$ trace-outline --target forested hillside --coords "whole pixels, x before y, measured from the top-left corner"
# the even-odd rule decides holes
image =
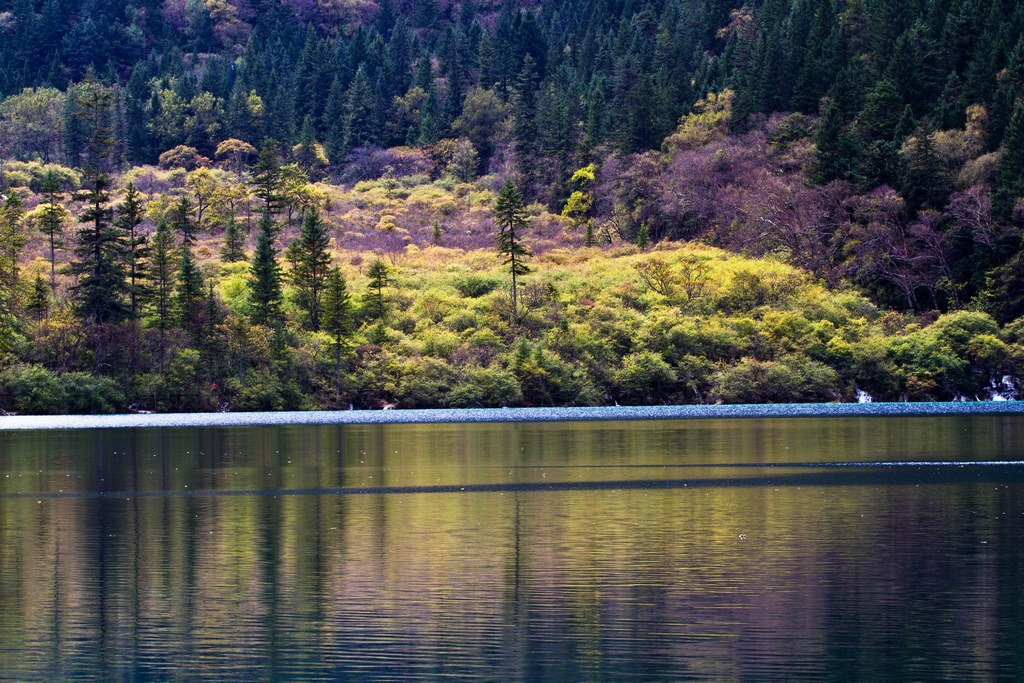
[[[0,241],[0,339],[4,354],[0,393],[7,409],[42,409],[23,397],[34,385],[49,386],[66,409],[101,410],[68,397],[85,379],[112,392],[108,408],[132,402],[152,408],[283,407],[381,403],[463,405],[851,398],[857,386],[889,398],[942,398],[977,394],[1021,364],[1015,321],[1024,313],[1024,5],[1010,0],[784,0],[748,3],[707,0],[512,2],[361,0],[151,0],[145,1],[16,0],[0,3]],[[684,318],[748,319],[753,327],[729,326],[727,350],[670,350],[662,336],[642,336],[664,309]],[[473,373],[506,373],[477,398],[408,398],[409,358],[435,360],[453,372],[438,385],[472,384]],[[812,313],[772,289],[777,266],[859,301],[856,314]],[[551,254],[560,262],[624,258],[629,280],[586,296],[559,285]],[[723,378],[766,363],[817,378],[818,386],[775,396],[730,393]],[[710,272],[706,260],[678,257],[683,239],[769,260],[724,270],[715,290],[693,287]],[[831,321],[821,347],[778,346],[784,332],[759,326],[783,311],[812,326]],[[437,296],[487,302],[470,323],[420,301],[437,287]],[[522,195],[515,240],[499,239],[506,180]],[[668,382],[653,394],[629,394],[622,382],[637,362]],[[839,342],[870,345],[873,371],[835,353]],[[554,389],[531,395],[522,368],[530,357]],[[966,329],[953,343],[929,324],[943,314]],[[584,337],[605,351],[558,344],[587,320]],[[438,345],[420,336],[429,326],[455,336]],[[674,257],[629,260],[660,244]],[[453,280],[471,263],[490,275]],[[435,276],[421,253],[440,255]],[[519,274],[530,291],[517,299]],[[323,311],[334,295],[334,319]]]

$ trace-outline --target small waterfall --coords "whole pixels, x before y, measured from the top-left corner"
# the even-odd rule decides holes
[[[997,381],[995,377],[990,378],[990,385],[985,392],[987,400],[996,401],[1013,401],[1018,399],[1018,389],[1013,377],[1009,375],[1004,375]]]
[[[856,398],[858,403],[873,403],[873,397],[867,392],[857,387],[856,392]]]

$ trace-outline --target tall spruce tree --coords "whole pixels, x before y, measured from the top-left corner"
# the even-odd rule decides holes
[[[263,204],[263,212],[270,216],[274,215],[279,212],[284,202],[282,190],[281,156],[279,144],[276,140],[267,138],[262,144],[250,183],[253,188],[253,193]]]
[[[7,311],[15,311],[20,287],[19,276],[19,260],[28,238],[24,219],[25,211],[23,202],[17,192],[9,191],[3,198],[0,207],[0,291],[6,302]]]
[[[522,233],[529,225],[526,211],[522,196],[514,184],[509,180],[501,189],[495,201],[494,214],[498,229],[497,250],[503,264],[508,266],[511,277],[511,314],[513,323],[518,323],[520,315],[518,284],[518,278],[530,272],[530,268],[524,263],[532,254],[522,240]]]
[[[141,195],[130,182],[126,187],[124,201],[117,209],[116,225],[124,234],[126,241],[126,266],[128,282],[129,312],[132,319],[136,319],[141,315],[142,303],[145,297],[146,270],[148,254],[148,241],[141,229],[145,208]]]
[[[43,176],[42,187],[42,194],[45,200],[40,206],[38,224],[39,228],[47,237],[51,269],[50,280],[51,290],[56,288],[56,251],[64,246],[63,239],[65,223],[69,215],[68,211],[60,202],[63,196],[58,178],[52,169]]]
[[[250,269],[251,276],[249,281],[250,299],[252,307],[251,316],[253,323],[272,325],[280,319],[282,291],[281,284],[281,270],[278,261],[278,252],[274,244],[277,232],[275,224],[269,213],[265,211],[260,220],[256,247]]]
[[[127,249],[124,233],[114,225],[109,193],[111,188],[110,169],[112,161],[113,141],[110,124],[112,96],[109,90],[91,79],[78,86],[76,94],[76,114],[88,136],[84,150],[83,189],[75,198],[86,204],[78,219],[82,226],[78,233],[79,243],[75,251],[77,260],[69,265],[68,272],[77,278],[77,283],[72,288],[79,316],[89,324],[102,324],[119,322],[130,314],[127,302],[128,287],[125,264]]]
[[[174,305],[177,322],[181,328],[190,332],[198,339],[203,310],[205,302],[204,293],[204,280],[193,255],[189,245],[182,245],[180,253],[179,263],[175,278]]]
[[[386,263],[378,257],[371,262],[368,268],[367,273],[370,279],[367,285],[368,290],[364,300],[364,305],[371,310],[371,315],[382,322],[387,312],[387,308],[383,289],[390,285],[390,271]]]
[[[167,330],[173,325],[172,308],[175,279],[175,253],[174,236],[166,221],[159,221],[150,241],[150,257],[148,277],[151,297],[149,302],[156,319],[156,324],[159,330],[160,352],[160,362],[162,367]]]
[[[360,63],[347,93],[344,116],[342,149],[343,155],[353,149],[371,144],[375,138],[374,112],[376,107],[372,89],[364,65]]]
[[[195,242],[195,236],[197,225],[192,215],[194,207],[190,199],[186,196],[182,196],[172,207],[168,214],[168,218],[171,228],[176,232],[180,234],[183,246],[191,247]]]
[[[225,227],[224,240],[221,250],[221,256],[222,260],[228,263],[243,261],[246,259],[244,250],[245,240],[245,236],[244,232],[237,223],[234,217],[230,217]]]
[[[322,313],[322,302],[330,265],[330,257],[327,250],[330,242],[330,235],[320,216],[319,211],[314,207],[307,211],[301,227],[300,235],[288,247],[286,257],[291,264],[290,278],[297,290],[297,303],[306,314],[309,329],[316,331],[320,330]]]
[[[993,204],[993,211],[1004,220],[1008,220],[1012,217],[1014,208],[1017,202],[1024,198],[1024,100],[1016,108],[1004,135],[1000,160],[996,176],[998,190],[996,191]]]
[[[335,267],[330,272],[327,279],[323,305],[323,331],[331,336],[333,349],[335,354],[335,403],[340,403],[340,398],[342,382],[342,359],[347,347],[347,341],[353,333],[353,307],[345,279],[339,268]]]

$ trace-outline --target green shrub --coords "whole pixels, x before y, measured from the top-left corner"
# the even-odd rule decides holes
[[[751,358],[745,358],[735,365],[724,368],[717,375],[712,397],[725,403],[776,403],[821,402],[837,400],[840,396],[839,377],[833,369],[819,362],[797,355],[774,361],[761,361]]]
[[[480,275],[471,274],[461,278],[455,282],[455,287],[460,294],[466,298],[478,298],[490,293],[500,285],[500,281],[497,279]]]
[[[71,414],[112,414],[124,411],[127,401],[123,390],[118,382],[108,377],[99,377],[83,372],[73,372],[57,376],[59,381],[63,388],[67,397],[67,412]]]
[[[471,367],[464,370],[461,377],[449,394],[449,402],[452,407],[463,408],[494,408],[520,405],[523,399],[521,389],[515,376],[507,370],[495,367]]]
[[[20,364],[9,368],[0,373],[0,403],[5,411],[26,414],[60,414],[66,412],[67,396],[63,385],[55,374],[40,365],[24,365]]]
[[[455,382],[455,373],[449,363],[433,358],[417,358],[409,361],[402,366],[402,376],[396,391],[396,398],[400,408],[433,408],[446,406],[448,402],[448,394]]]
[[[666,402],[667,398],[675,392],[677,379],[674,369],[658,354],[648,351],[643,351],[625,356],[620,368],[615,374],[615,381],[618,391],[618,402],[628,405],[648,405]]]

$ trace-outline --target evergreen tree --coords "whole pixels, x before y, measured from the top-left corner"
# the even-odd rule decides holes
[[[344,116],[342,149],[345,154],[353,149],[371,144],[375,138],[374,112],[376,108],[372,90],[369,82],[364,64],[359,65],[346,96],[346,102]]]
[[[274,245],[277,230],[269,212],[265,211],[261,217],[256,247],[250,269],[251,277],[249,281],[250,299],[252,306],[251,317],[254,324],[273,324],[279,320],[281,313],[281,300],[282,296],[280,267],[278,261],[278,252]]]
[[[318,210],[314,207],[307,211],[303,221],[299,237],[290,244],[287,250],[287,258],[291,264],[290,278],[297,291],[297,304],[307,313],[309,329],[319,331],[321,324],[322,302],[330,265],[330,257],[327,251],[330,239],[329,233],[321,218]]]
[[[353,333],[353,308],[346,281],[339,268],[335,267],[330,272],[327,279],[323,305],[323,331],[330,335],[335,354],[335,402],[340,404],[340,398],[342,379],[341,367],[343,355],[347,348],[347,341]]]
[[[196,224],[192,217],[193,209],[193,205],[190,199],[186,196],[181,196],[171,209],[168,216],[170,226],[173,230],[181,235],[182,243],[184,247],[191,247],[195,241]]]
[[[145,284],[146,278],[146,261],[148,257],[148,241],[141,231],[141,225],[144,215],[144,206],[141,195],[130,182],[126,187],[124,200],[117,210],[116,226],[123,232],[126,243],[126,264],[128,283],[129,310],[132,320],[141,316],[142,303],[146,292]]]
[[[263,212],[269,216],[274,215],[280,211],[284,201],[282,194],[281,156],[277,141],[267,138],[262,144],[257,161],[253,169],[253,176],[250,183],[253,188],[253,194],[264,203]]]
[[[368,268],[367,273],[370,279],[368,285],[368,291],[364,301],[365,306],[372,308],[372,315],[381,322],[387,313],[385,298],[383,292],[384,288],[390,285],[390,270],[384,261],[378,257],[371,262]]]
[[[907,143],[903,165],[901,192],[906,200],[907,210],[913,213],[924,207],[940,210],[944,207],[950,188],[950,182],[943,163],[936,150],[930,127],[924,127]]]
[[[156,318],[156,324],[160,332],[161,366],[165,347],[166,330],[173,324],[172,315],[173,292],[175,283],[174,235],[166,221],[159,221],[150,242],[150,259],[148,273],[148,282],[151,295],[151,305]]]
[[[318,168],[320,165],[318,158],[312,118],[308,115],[304,121],[301,129],[298,149],[294,159],[304,173],[312,177],[316,176]]]
[[[4,197],[0,209],[0,290],[6,302],[6,309],[11,312],[16,308],[19,286],[19,259],[28,239],[24,221],[24,205],[19,195],[13,191],[9,191]]]
[[[50,170],[44,175],[42,183],[42,194],[45,200],[41,205],[39,211],[39,229],[46,234],[49,248],[51,269],[50,282],[51,289],[56,289],[56,251],[64,246],[63,242],[64,228],[69,212],[60,203],[63,193],[61,192],[59,180],[54,172]]]
[[[203,308],[205,303],[204,294],[204,282],[203,277],[195,261],[189,245],[183,244],[181,250],[178,267],[175,278],[174,307],[178,325],[183,329],[191,332],[198,340]]]
[[[635,243],[641,250],[645,250],[650,246],[651,242],[650,234],[647,222],[642,222],[638,228],[635,237]]]
[[[75,197],[87,205],[79,217],[80,227],[75,253],[77,258],[68,268],[68,272],[79,279],[72,288],[79,316],[88,323],[103,324],[122,321],[129,313],[127,302],[128,288],[125,265],[127,248],[122,231],[113,226],[113,210],[109,204],[110,178],[109,173],[113,143],[110,127],[111,95],[110,91],[91,80],[81,85],[76,97],[76,108],[88,134],[88,142],[84,150],[83,191]]]
[[[538,133],[536,121],[537,105],[537,76],[533,58],[527,55],[518,79],[512,101],[513,126],[512,131],[512,146],[523,184],[528,188],[532,188],[539,176],[539,167],[537,159],[537,149]]]
[[[321,129],[324,133],[324,144],[328,158],[336,162],[343,159],[345,152],[345,129],[344,124],[346,100],[346,93],[339,78],[335,78],[330,87],[324,108],[323,118],[321,122]]]
[[[495,201],[494,214],[498,229],[497,250],[503,264],[508,265],[511,276],[511,307],[512,323],[518,323],[520,312],[518,301],[518,278],[530,272],[530,268],[525,265],[525,260],[531,256],[531,251],[522,243],[522,232],[529,226],[525,207],[522,196],[513,183],[509,180],[501,189]]]
[[[821,120],[816,140],[816,168],[814,174],[816,180],[821,183],[827,183],[839,179],[848,179],[852,177],[856,156],[856,143],[845,126],[838,106],[834,100],[828,99]]]
[[[50,290],[43,278],[41,273],[37,273],[30,291],[28,300],[25,306],[25,311],[37,321],[42,320],[48,313],[50,306]]]
[[[1020,102],[1017,106],[1004,135],[1001,155],[996,175],[997,187],[993,203],[993,212],[1005,221],[1010,219],[1016,204],[1024,195],[1024,102]]]
[[[225,228],[224,241],[221,251],[221,256],[222,260],[228,263],[243,261],[246,259],[244,250],[245,240],[245,236],[244,232],[238,225],[234,218],[229,218]]]

